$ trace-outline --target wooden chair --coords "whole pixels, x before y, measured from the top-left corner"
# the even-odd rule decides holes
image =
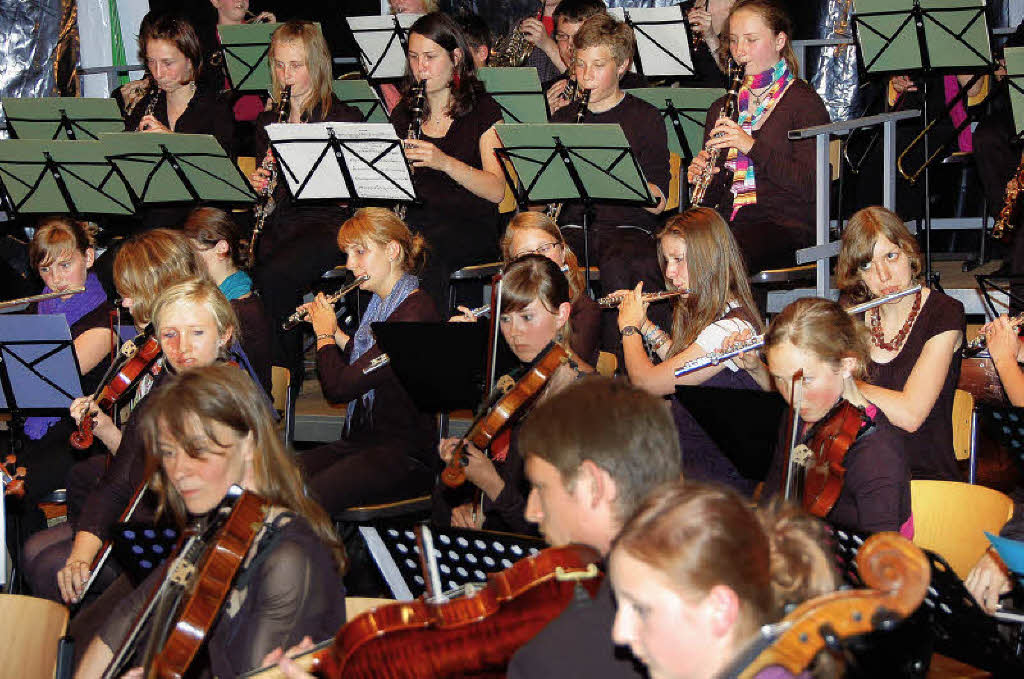
[[[986,487],[957,482],[925,480],[913,480],[911,484],[912,506],[915,533],[913,542],[923,548],[936,552],[946,560],[960,578],[964,579],[989,546],[984,530],[996,534],[1013,514],[1013,502],[1007,495]]]
[[[679,210],[682,204],[682,191],[686,190],[686,186],[684,170],[681,156],[674,152],[670,152],[670,182],[664,212],[667,213],[672,210]]]
[[[281,366],[272,366],[272,382],[271,395],[273,403],[275,409],[282,413],[283,432],[285,444],[291,446],[294,441],[295,415],[295,405],[291,390],[291,374],[289,369]]]
[[[346,607],[346,620],[350,621],[355,617],[376,607],[395,603],[394,599],[367,597],[346,597],[345,603]]]
[[[975,428],[977,419],[974,398],[970,392],[959,388],[955,392],[952,417],[953,421],[953,444],[956,460],[968,460],[968,479],[971,484],[975,483],[976,463]]]
[[[4,641],[6,662],[0,664],[0,679],[51,679],[58,675],[58,656],[67,627],[69,612],[65,606],[49,600],[26,596],[0,594],[0,620],[4,621]]]
[[[600,351],[595,369],[598,374],[607,377],[614,377],[617,367],[617,358],[615,354],[610,352]]]

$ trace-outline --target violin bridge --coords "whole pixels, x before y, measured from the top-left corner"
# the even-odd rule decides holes
[[[601,574],[595,563],[590,563],[585,570],[580,570],[568,571],[560,566],[556,567],[555,572],[555,580],[561,582],[575,582],[589,580],[597,577]]]
[[[792,449],[791,459],[791,463],[797,464],[806,467],[814,456],[813,452],[806,444],[801,444]]]

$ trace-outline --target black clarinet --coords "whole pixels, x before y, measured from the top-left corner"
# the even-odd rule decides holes
[[[715,175],[714,171],[718,164],[721,149],[715,148],[709,151],[709,157],[700,176],[698,177],[691,194],[691,205],[696,207],[704,204],[707,191]],[[734,69],[731,65],[730,70],[732,76],[730,85],[718,119],[727,118],[736,120],[738,113],[737,108],[738,94],[743,82],[744,74],[744,68],[737,64]],[[718,204],[708,206],[718,209]]]
[[[266,220],[276,207],[273,195],[276,188],[279,174],[278,167],[271,150],[269,147],[260,167],[270,173],[267,183],[260,195],[260,200],[255,209],[256,221],[249,241],[247,263],[250,268],[255,267],[257,242],[264,228]],[[279,103],[277,123],[283,123],[287,115],[290,105],[291,85],[283,87]]]
[[[421,138],[422,130],[422,121],[425,102],[426,90],[426,79],[422,79],[412,90],[411,119],[405,140],[417,140]],[[405,221],[408,208],[408,204],[404,202],[400,202],[394,206],[393,211],[401,220]],[[410,162],[409,166],[410,176],[414,174],[415,169]]]

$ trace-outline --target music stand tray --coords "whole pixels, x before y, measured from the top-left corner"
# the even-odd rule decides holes
[[[358,48],[360,63],[368,80],[381,80],[402,78],[405,74],[407,66],[406,52],[409,29],[422,14],[400,14],[394,15],[345,17]]]
[[[503,114],[503,121],[509,123],[548,123],[547,107],[536,68],[530,67],[522,68],[484,67],[477,70],[478,78],[483,82],[488,93],[495,99]]]
[[[233,90],[239,92],[262,92],[269,91],[271,84],[271,72],[268,59],[269,48],[272,34],[282,24],[278,23],[261,24],[225,25],[217,27],[229,82]]]
[[[376,91],[372,88],[367,80],[333,80],[332,85],[333,92],[341,102],[359,109],[363,116],[363,122],[376,123],[388,123],[389,119],[382,103]]]
[[[636,47],[633,63],[634,70],[643,76],[669,77],[673,76],[690,77],[696,75],[691,51],[692,41],[691,27],[686,17],[683,3],[668,7],[628,8],[616,7],[608,10],[613,17],[628,24],[633,29],[636,40]]]
[[[30,98],[6,98],[0,98],[3,107],[12,139],[67,140],[98,140],[100,133],[111,133],[124,131],[124,121],[115,101],[109,98],[48,97]]]

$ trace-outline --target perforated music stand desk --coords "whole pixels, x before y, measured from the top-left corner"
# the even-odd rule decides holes
[[[363,117],[363,122],[378,123],[388,123],[389,119],[379,96],[366,80],[334,80],[331,85],[334,93],[342,103],[355,107],[360,111]]]
[[[229,82],[233,90],[241,92],[262,92],[269,91],[271,84],[271,74],[268,57],[272,33],[282,24],[278,23],[262,24],[225,25],[217,27]]]
[[[632,27],[636,40],[636,48],[633,60],[633,67],[640,75],[648,77],[662,77],[669,76],[690,77],[696,75],[691,49],[692,43],[691,28],[681,4],[668,7],[629,8],[618,7],[609,9],[609,14]]]
[[[345,17],[359,50],[359,61],[368,80],[385,80],[403,77],[407,68],[406,54],[409,29],[422,14],[400,14],[394,15]]]
[[[131,215],[135,213],[133,199],[123,180],[107,157],[111,147],[104,141],[74,141],[6,140],[0,142],[0,182],[5,210],[14,215],[67,213],[77,217],[84,215]]]
[[[483,82],[487,91],[495,100],[502,111],[504,123],[546,123],[548,120],[546,103],[536,68],[532,67],[519,68],[491,67],[484,67],[477,70],[478,78]]]
[[[4,110],[12,139],[69,140],[97,140],[100,134],[124,131],[124,121],[115,101],[109,98],[42,97],[38,98],[0,98]]]

